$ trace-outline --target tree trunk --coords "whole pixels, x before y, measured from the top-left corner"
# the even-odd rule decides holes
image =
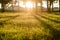
[[[37,0],[35,0],[36,6],[35,4],[36,10],[36,15],[37,13]]]
[[[52,4],[52,12],[53,10],[53,2]]]
[[[48,0],[47,1],[47,11],[50,12],[50,5]]]
[[[47,11],[50,12],[51,12],[51,2],[50,2],[47,0]]]
[[[59,1],[59,13],[60,11],[60,0]]]
[[[5,12],[5,8],[4,5],[6,5],[2,3],[1,8],[2,6],[1,12]]]
[[[47,11],[50,12],[50,4],[48,0],[47,1]]]
[[[42,0],[41,1],[41,13],[42,11]]]
[[[48,0],[47,1],[47,12],[48,10]]]

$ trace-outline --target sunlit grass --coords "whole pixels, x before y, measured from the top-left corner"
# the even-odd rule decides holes
[[[43,13],[39,16],[37,15],[38,18],[43,21],[47,24],[51,25],[52,27],[58,29],[56,30],[60,30],[60,15],[58,15],[51,13],[52,14],[48,13],[43,14],[45,13]],[[57,13],[58,13],[58,12],[57,11]]]
[[[27,13],[4,13],[2,14],[2,13],[0,13],[0,38],[1,40],[52,40],[53,36],[52,32],[53,32],[53,30],[51,30],[52,27],[53,29],[60,30],[60,23],[57,23],[51,20],[56,20],[56,21],[59,21],[57,20],[58,19],[60,20],[59,18],[60,17],[59,15],[55,15],[55,14],[48,14],[47,12],[45,15],[42,15],[42,14],[39,16],[39,15],[34,15],[39,18],[37,19],[32,14],[27,14]],[[50,26],[47,25],[50,25]],[[50,26],[52,26],[50,27]],[[40,20],[40,21],[39,21]],[[47,27],[46,26],[47,26]],[[48,28],[47,28],[48,27]]]

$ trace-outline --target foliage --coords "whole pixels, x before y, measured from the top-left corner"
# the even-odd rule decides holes
[[[0,3],[6,4],[12,0],[0,0]]]
[[[2,6],[2,12],[6,11],[5,10],[5,7],[4,6],[9,2],[13,0],[0,0],[1,5],[2,4],[1,8]]]

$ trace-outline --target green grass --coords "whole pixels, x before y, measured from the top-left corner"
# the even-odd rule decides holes
[[[60,34],[60,15],[57,15],[53,13],[43,13],[39,15],[35,15],[36,19],[38,19],[41,23],[41,25],[45,27],[45,28],[50,30],[51,33],[52,31],[53,40],[60,40],[60,36],[59,38]],[[58,11],[57,14],[59,14]]]
[[[60,38],[58,38],[56,36],[58,36],[58,31],[60,31],[60,23],[59,22],[60,22],[60,19],[59,18],[60,18],[60,15],[53,14],[51,13],[51,14],[46,13],[46,14],[36,15],[33,16],[33,14],[29,14],[29,13],[0,13],[0,40],[60,40]],[[55,32],[54,30],[56,30]],[[57,34],[57,35],[54,35]],[[60,35],[60,34],[59,34]],[[55,36],[55,37],[54,37]]]

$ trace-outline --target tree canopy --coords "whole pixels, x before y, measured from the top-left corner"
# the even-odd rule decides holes
[[[56,0],[47,0],[51,2],[51,3],[55,1]]]
[[[3,13],[5,11],[5,7],[4,6],[11,1],[13,0],[0,0],[0,2],[2,6],[1,5],[2,9],[1,9]]]
[[[11,1],[13,0],[0,0],[0,3],[2,3],[6,4]]]

